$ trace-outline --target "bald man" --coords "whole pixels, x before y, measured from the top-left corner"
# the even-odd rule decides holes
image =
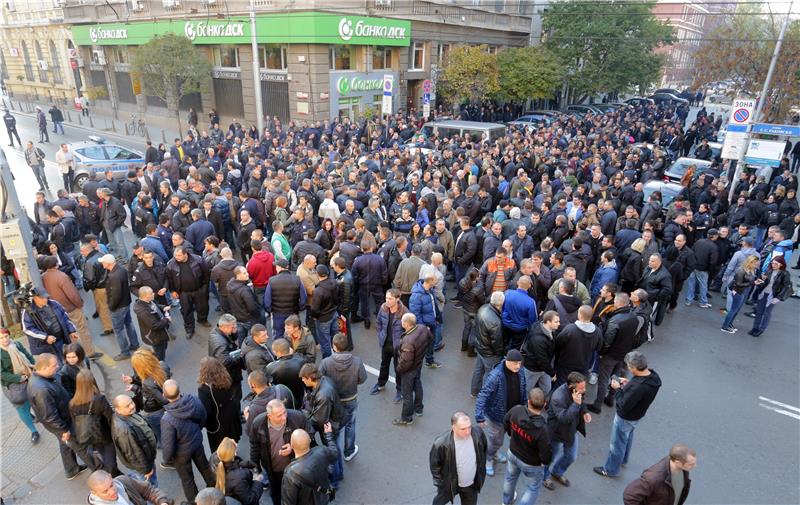
[[[114,397],[113,403],[114,415],[112,419],[111,432],[119,460],[126,467],[130,470],[130,475],[140,480],[147,480],[154,486],[158,486],[156,471],[155,460],[157,449],[157,441],[154,433],[143,416],[136,412],[136,406],[133,399],[124,393]]]
[[[107,472],[103,470],[99,470],[92,473],[87,480],[87,485],[90,491],[88,503],[147,505],[151,503],[157,505],[171,505],[172,501],[161,490],[147,482],[124,475],[114,478]]]
[[[306,430],[296,430],[291,434],[290,444],[296,458],[288,464],[284,472],[282,483],[282,492],[281,505],[303,505],[311,503],[318,505],[326,505],[335,498],[334,491],[329,491],[330,483],[328,475],[328,466],[336,461],[338,457],[338,450],[333,438],[333,431],[330,423],[325,423],[324,428],[324,434],[327,444],[310,449],[311,439]]]

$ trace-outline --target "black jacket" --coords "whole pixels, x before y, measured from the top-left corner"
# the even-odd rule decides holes
[[[143,342],[149,345],[156,345],[165,343],[169,341],[169,336],[168,329],[170,325],[170,321],[166,316],[162,308],[156,305],[144,302],[138,298],[134,303],[134,312],[137,318]]]
[[[553,360],[555,352],[555,341],[553,337],[543,326],[543,321],[537,321],[531,328],[523,344],[521,351],[523,355],[523,364],[526,369],[535,372],[544,372],[552,377],[555,373],[553,366]]]
[[[648,301],[654,303],[659,300],[664,300],[671,295],[672,289],[672,279],[670,273],[663,264],[657,271],[653,272],[650,268],[646,268],[641,278],[638,283],[638,287],[644,289],[648,294]]]
[[[548,465],[552,458],[552,453],[549,434],[546,425],[545,419],[541,414],[535,415],[528,410],[527,405],[516,405],[507,412],[504,421],[505,432],[510,436],[509,447],[510,451],[523,462],[528,465],[537,466]]]
[[[475,351],[482,356],[487,358],[494,357],[502,357],[504,353],[504,346],[502,322],[502,313],[490,304],[485,304],[478,309],[475,320]]]
[[[241,264],[233,259],[222,259],[217,265],[212,268],[210,275],[210,280],[216,284],[220,298],[228,298],[228,282],[235,277],[234,269]]]
[[[429,454],[429,463],[434,485],[445,497],[447,502],[451,502],[458,493],[458,475],[453,431],[449,430],[435,439]],[[482,489],[486,474],[485,468],[486,464],[487,440],[483,430],[473,423],[471,430],[471,437],[473,442],[476,458],[476,472],[474,478],[473,485],[478,492]]]
[[[586,437],[585,422],[582,415],[586,413],[586,403],[579,404],[574,403],[568,383],[564,383],[553,391],[550,400],[547,405],[547,409],[548,429],[551,440],[562,442],[570,445],[573,443],[576,431],[581,433]]]
[[[60,438],[63,433],[70,431],[71,425],[71,418],[69,410],[70,395],[59,382],[56,377],[46,378],[34,372],[28,381],[27,390],[28,399],[39,423],[50,432]]]
[[[555,338],[555,362],[557,367],[579,372],[586,373],[592,361],[593,353],[601,351],[602,341],[602,331],[593,323],[586,323],[578,321],[567,325]]]
[[[695,262],[694,267],[696,271],[711,272],[719,271],[719,250],[715,242],[709,239],[700,239],[691,247],[694,252]]]
[[[263,484],[259,481],[254,480],[251,468],[251,464],[242,460],[237,455],[233,461],[222,463],[225,475],[225,488],[224,493],[226,497],[230,497],[236,500],[242,505],[258,505],[260,499],[263,492]],[[220,462],[215,453],[210,460],[211,468],[215,473]]]
[[[164,406],[165,413],[161,420],[162,446],[162,461],[166,464],[171,464],[177,461],[188,462],[195,451],[202,449],[202,430],[205,425],[207,414],[200,400],[191,394],[183,394],[179,399]]]
[[[314,255],[317,259],[317,263],[323,265],[327,263],[327,255],[325,250],[320,245],[313,241],[308,239],[298,242],[292,249],[291,262],[291,266],[294,270],[302,263],[306,255]]]
[[[427,326],[418,323],[414,329],[405,333],[401,338],[396,367],[396,372],[401,375],[410,371],[415,370],[421,366],[427,350],[428,345],[433,336]]]
[[[210,269],[208,264],[199,256],[187,251],[189,264],[192,274],[198,281],[201,287],[205,286],[207,288],[210,276]],[[167,281],[170,290],[180,293],[185,290],[182,289],[183,283],[183,279],[181,279],[181,270],[179,262],[174,257],[167,263],[166,270]]]
[[[479,309],[482,305],[484,301],[484,287],[481,283],[479,278],[470,286],[468,285],[469,280],[466,276],[459,281],[458,289],[462,296],[461,300],[462,308],[465,312],[472,314],[476,314]]]
[[[621,361],[627,353],[634,349],[635,338],[639,327],[639,322],[636,315],[631,307],[624,307],[614,311],[607,321],[605,330],[603,346],[600,352],[601,355],[610,357]]]
[[[204,426],[210,449],[214,452],[225,436],[237,441],[241,438],[243,430],[240,420],[241,411],[240,398],[236,390],[240,382],[234,382],[230,388],[225,389],[218,387],[213,387],[204,383],[198,386],[198,398],[207,414]]]
[[[157,443],[155,435],[145,419],[138,412],[128,416],[122,416],[114,414],[111,427],[111,432],[118,458],[124,466],[142,474],[147,473],[154,469],[157,447]]]
[[[304,398],[305,392],[305,385],[299,377],[299,371],[306,362],[303,356],[299,354],[291,354],[278,358],[267,366],[266,371],[266,375],[271,378],[272,384],[281,384],[286,386],[291,390],[296,402],[300,402]]]
[[[338,308],[338,294],[339,290],[334,278],[328,277],[320,282],[315,288],[309,309],[309,315],[313,318],[321,322],[329,322]]]
[[[166,271],[166,267],[158,257],[154,255],[153,267],[147,267],[143,261],[136,268],[130,278],[129,286],[132,294],[138,296],[138,291],[140,287],[145,286],[152,288],[157,298],[162,298],[157,294],[159,290],[167,287]]]
[[[344,419],[344,411],[334,384],[330,377],[322,376],[314,388],[306,394],[304,405],[304,411],[315,431],[321,433],[324,431],[324,424],[330,422],[334,429],[338,428]]]
[[[640,477],[628,484],[624,491],[623,498],[624,505],[675,505],[675,493],[672,483],[672,477],[668,455],[652,466],[642,472]],[[689,476],[689,472],[684,470],[683,475],[684,486],[676,505],[683,505],[687,499],[690,489],[691,480]]]
[[[235,386],[240,383],[242,379],[243,359],[241,355],[235,358],[230,355],[230,353],[239,349],[236,340],[236,331],[229,336],[222,333],[218,326],[210,332],[208,340],[208,355],[217,359],[222,363],[231,375],[232,382]]]
[[[262,310],[257,300],[254,290],[250,285],[249,281],[244,281],[233,278],[227,283],[227,289],[230,313],[239,321],[258,321],[262,320],[261,311]]]
[[[248,335],[241,344],[242,355],[247,373],[257,370],[264,372],[267,365],[276,359],[268,344],[260,345],[254,342],[252,336]]]
[[[250,450],[250,460],[258,470],[265,470],[268,475],[272,478],[271,446],[269,424],[265,411],[252,419],[249,436]],[[302,429],[308,432],[310,429],[307,419],[302,411],[287,408],[287,421],[282,436],[284,444],[288,444],[291,438],[291,434],[298,429]]]
[[[473,228],[468,228],[470,229],[462,231],[458,239],[455,239],[454,261],[461,266],[464,267],[470,264],[473,260],[477,252],[478,244],[476,235]]]
[[[285,468],[282,484],[282,494],[281,505],[327,505],[329,501],[328,491],[330,484],[328,473],[328,466],[338,458],[338,452],[331,433],[326,433],[325,437],[328,444],[312,448],[307,454],[295,459]]]
[[[296,274],[288,271],[282,271],[270,277],[269,283],[271,298],[271,303],[267,304],[265,300],[265,309],[269,312],[277,314],[288,315],[299,313],[301,309],[300,304],[300,291],[302,287],[302,282]]]
[[[116,264],[114,268],[107,273],[106,282],[106,291],[109,309],[112,311],[131,305],[131,300],[128,273],[120,264]]]
[[[642,277],[642,273],[645,265],[642,254],[630,248],[625,251],[626,259],[620,273],[619,277],[621,282],[635,283]]]
[[[651,368],[649,376],[633,376],[626,384],[615,391],[615,405],[617,415],[624,420],[635,421],[642,418],[655,398],[661,386],[661,381],[659,375]]]
[[[107,202],[103,202],[101,209],[101,220],[104,227],[112,231],[112,232],[121,227],[124,226],[126,215],[125,207],[120,200],[113,196]]]

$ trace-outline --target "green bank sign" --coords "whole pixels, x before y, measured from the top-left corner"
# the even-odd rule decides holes
[[[411,21],[355,16],[345,16],[328,13],[302,12],[296,13],[265,15],[256,18],[257,43],[355,44],[362,45],[409,46],[411,38]],[[183,35],[197,45],[226,44],[246,44],[251,42],[250,21],[242,16],[223,19],[179,20],[88,25],[76,25],[72,27],[73,41],[78,45],[143,45],[156,36],[170,34]]]
[[[347,76],[341,76],[336,81],[336,87],[340,95],[344,96],[348,95],[352,92],[373,91],[381,90],[383,85],[382,77],[373,79],[356,76],[351,77]]]

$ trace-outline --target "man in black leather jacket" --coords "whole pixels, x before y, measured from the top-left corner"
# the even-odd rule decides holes
[[[28,383],[27,392],[32,409],[41,425],[58,438],[59,449],[67,480],[72,480],[79,474],[86,470],[87,466],[77,464],[76,453],[83,461],[95,463],[86,446],[81,446],[75,443],[71,437],[72,423],[69,410],[70,395],[55,378],[59,366],[55,356],[49,353],[42,353],[37,356],[34,371]]]
[[[456,494],[460,497],[462,504],[476,504],[478,495],[484,483],[486,474],[486,462],[487,440],[483,431],[477,424],[473,425],[468,414],[459,411],[454,413],[451,419],[451,429],[436,438],[431,448],[429,457],[430,469],[437,492],[433,501],[433,505],[443,505],[454,501]],[[456,441],[470,440],[474,449],[475,471],[473,475],[459,475],[457,458],[464,456],[456,450]]]
[[[299,429],[294,431],[291,436],[291,446],[296,458],[286,467],[282,481],[281,500],[281,505],[305,505],[309,504],[326,505],[335,497],[335,493],[328,478],[328,466],[336,460],[338,451],[335,444],[333,430],[329,422],[323,426],[326,445],[310,448],[311,439],[307,432]]]
[[[313,429],[322,435],[325,426],[332,426],[334,442],[338,439],[338,432],[344,420],[344,410],[333,382],[329,377],[322,376],[315,364],[306,363],[300,371],[299,376],[309,391],[306,395],[304,403],[304,411]],[[336,441],[333,445],[337,452],[337,456],[331,474],[330,484],[333,489],[337,489],[343,477],[343,459],[341,450]],[[328,438],[321,435],[323,443],[328,444]]]

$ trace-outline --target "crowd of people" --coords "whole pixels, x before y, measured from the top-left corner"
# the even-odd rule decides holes
[[[323,504],[335,498],[346,466],[359,452],[356,435],[358,388],[368,377],[354,346],[378,345],[382,362],[370,395],[384,392],[394,362],[398,429],[408,429],[424,411],[423,369],[447,367],[436,355],[445,345],[444,310],[462,312],[461,351],[475,359],[472,379],[463,391],[474,399],[474,413],[455,412],[451,428],[434,442],[429,456],[437,503],[475,503],[487,476],[506,465],[502,503],[534,504],[541,488],[571,485],[565,473],[578,456],[579,434],[604,405],[614,410],[609,454],[593,471],[603,477],[616,477],[631,454],[633,435],[661,387],[660,375],[649,366],[642,346],[658,336],[658,326],[683,303],[709,309],[712,295],[721,297],[720,331],[735,335],[737,317],[743,306],[754,319],[749,334],[756,338],[767,332],[773,308],[794,294],[788,269],[800,230],[796,178],[786,160],[771,175],[743,173],[738,181],[687,172],[681,193],[667,203],[658,190],[646,196],[642,185],[660,177],[675,146],[712,139],[721,123],[702,113],[689,126],[682,111],[650,105],[583,117],[561,116],[551,126],[514,130],[500,139],[419,137],[420,119],[399,113],[385,122],[348,121],[284,124],[268,117],[263,133],[234,121],[223,131],[216,116],[208,130],[197,133],[197,122],[168,149],[147,145],[146,163],[119,181],[112,171],[92,175],[77,195],[60,189],[52,200],[44,180],[33,210],[34,240],[43,281],[22,305],[21,320],[28,347],[0,333],[3,388],[37,443],[40,437],[32,417],[57,438],[68,480],[90,468],[90,504],[168,503],[158,488],[157,468],[177,471],[187,503],[217,503],[221,496],[253,505],[267,488],[274,504]],[[626,487],[625,504],[683,504],[697,457],[692,449],[677,443],[669,454]],[[99,318],[104,334],[117,337],[116,362],[131,362],[125,393],[107,399],[94,380],[91,363],[103,355],[94,346],[87,318]],[[169,344],[177,338],[197,339],[196,325],[208,328],[208,356],[200,361],[196,395],[172,378]],[[18,287],[13,263],[3,258],[2,275],[9,292]],[[376,340],[354,342],[353,325],[375,330]],[[530,481],[518,500],[515,488],[521,473]],[[238,443],[246,439],[251,447],[246,461],[238,455]],[[95,314],[89,314],[81,290],[92,296]],[[588,383],[598,390],[590,403]],[[203,479],[199,490],[193,467]]]

